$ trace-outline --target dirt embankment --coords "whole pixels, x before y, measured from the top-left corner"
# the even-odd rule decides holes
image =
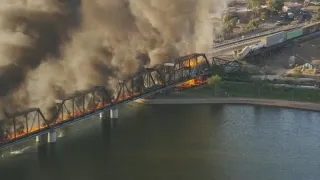
[[[237,104],[258,105],[269,106],[280,107],[289,108],[300,109],[305,110],[320,111],[320,104],[316,103],[303,102],[295,101],[275,100],[265,99],[241,98],[171,98],[162,98],[160,99],[147,99],[149,100],[141,99],[136,101],[137,103],[152,104]]]

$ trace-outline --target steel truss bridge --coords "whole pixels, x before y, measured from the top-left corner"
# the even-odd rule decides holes
[[[243,71],[243,66],[241,62],[236,60],[232,61],[227,60],[217,57],[213,57],[211,63],[211,67],[218,66],[225,70],[227,74],[232,73],[239,72]]]
[[[52,132],[56,129],[86,118],[95,114],[114,109],[123,104],[142,98],[161,93],[189,80],[203,76],[207,76],[211,74],[210,68],[211,64],[208,60],[205,54],[195,54],[181,57],[172,62],[165,63],[154,68],[148,68],[130,78],[119,82],[116,93],[112,93],[104,86],[95,87],[87,90],[75,92],[75,93],[63,99],[56,101],[55,114],[50,118],[46,118],[40,109],[41,108],[34,108],[12,114],[7,114],[5,119],[0,121],[0,148],[2,148],[10,146],[35,136],[40,136],[47,133]],[[210,62],[218,64],[217,60],[224,61],[224,64],[228,64],[225,60],[219,59],[214,59]]]

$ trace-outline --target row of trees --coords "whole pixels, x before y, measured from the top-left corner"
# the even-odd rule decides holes
[[[236,21],[235,19],[231,19],[228,15],[225,15],[223,19],[223,33],[226,34],[232,33],[234,28],[236,27]],[[248,24],[243,28],[244,32],[249,32],[254,30],[259,27],[260,23],[260,19],[259,18],[255,18],[255,19],[250,20]]]
[[[234,28],[236,25],[236,20],[229,17],[231,16],[228,15],[224,15],[223,18],[223,33],[225,34],[232,33]]]
[[[232,33],[234,28],[236,27],[236,20],[231,18],[227,15],[225,15],[223,19],[223,33],[226,34]],[[255,19],[250,20],[248,24],[243,28],[244,32],[249,32],[254,30],[259,27],[260,23],[260,19],[259,18],[255,18]]]
[[[269,10],[274,11],[272,12],[277,12],[281,11],[284,4],[284,0],[246,0],[247,8],[255,12],[257,12],[261,9],[261,5],[266,4]]]
[[[266,4],[267,4],[268,8],[273,12],[279,12],[281,11],[284,4],[284,0],[246,0],[247,6],[247,8],[251,10],[256,14],[256,18],[250,20],[248,24],[244,27],[243,32],[250,32],[258,28],[261,20],[266,19],[266,15],[265,12],[260,11],[261,7],[261,5]],[[223,26],[222,33],[224,34],[228,34],[232,33],[234,28],[236,27],[237,21],[235,18],[231,18],[230,16],[226,14],[223,18]],[[313,21],[320,21],[320,7],[317,14],[313,16]]]
[[[246,0],[247,8],[259,14],[259,10],[261,9],[261,5],[266,4],[269,10],[273,12],[278,12],[282,11],[282,8],[284,5],[285,0]],[[314,19],[319,20],[320,20],[320,8],[318,8],[317,14],[316,14]]]
[[[261,7],[261,5],[266,4],[271,11],[276,12],[281,11],[282,8],[284,4],[284,0],[246,0],[247,8],[251,10],[256,14],[256,18],[251,20],[244,28],[245,33],[246,32],[249,32],[257,28],[258,28],[261,19],[265,19],[266,17],[265,13],[260,11]],[[225,15],[223,18],[223,34],[227,34],[232,33],[236,25],[236,20],[231,18],[230,17],[229,15]]]

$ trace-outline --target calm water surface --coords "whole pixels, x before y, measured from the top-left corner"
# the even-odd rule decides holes
[[[129,105],[120,110],[120,119],[111,123],[109,119],[102,121],[97,118],[92,118],[61,130],[57,143],[53,145],[35,145],[33,141],[27,143],[28,148],[22,150],[16,147],[9,151],[2,152],[3,156],[0,160],[0,178],[4,180],[103,180],[231,180],[316,180],[320,178],[320,113],[295,110],[265,107],[243,106],[192,105],[184,106],[162,105],[143,107]]]

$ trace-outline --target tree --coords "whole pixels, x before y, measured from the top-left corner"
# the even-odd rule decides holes
[[[213,85],[217,85],[218,83],[218,86],[220,82],[221,84],[222,79],[219,75],[215,75],[211,77],[210,77],[208,81],[208,84]]]
[[[262,2],[261,0],[246,0],[246,2],[247,8],[255,12],[259,12],[257,11],[261,8]]]
[[[278,12],[282,10],[282,8],[284,5],[284,0],[268,0],[267,2],[267,6],[270,10],[274,12]]]
[[[259,27],[260,21],[259,19],[252,19],[252,21],[251,19],[247,25],[246,24],[245,30],[248,32],[252,31]]]
[[[265,20],[266,18],[266,13],[265,12],[261,12],[260,14],[260,18],[261,20]]]
[[[223,24],[223,33],[229,33],[233,32],[233,28],[235,27],[236,23],[235,19],[231,19],[229,15],[227,15],[227,14],[223,16],[223,22],[222,20]]]
[[[218,87],[220,86],[222,79],[220,76],[216,75],[215,75],[211,77],[210,77],[208,81],[208,83],[210,86],[211,84],[214,89],[214,94],[216,97],[216,92]]]

